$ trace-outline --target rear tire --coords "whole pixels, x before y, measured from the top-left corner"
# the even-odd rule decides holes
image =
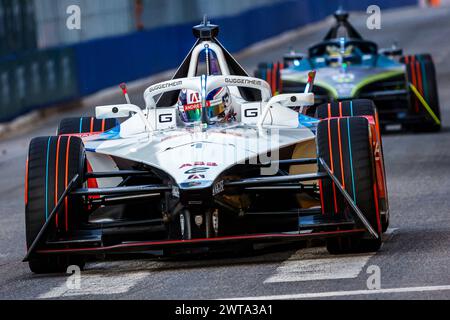
[[[79,118],[67,118],[62,120],[58,126],[57,135],[78,134],[85,133],[104,132],[109,130],[113,128],[120,123],[115,119],[97,119],[93,117],[83,117]]]
[[[270,86],[273,94],[274,95],[282,93],[282,85],[281,72],[284,68],[284,64],[276,62],[278,63],[262,63],[258,64],[258,69],[254,73],[255,77],[265,80]]]
[[[401,57],[401,61],[406,65],[407,71],[408,81],[413,84],[423,97],[440,121],[441,119],[440,110],[435,67],[431,55],[427,54],[421,54]],[[406,128],[417,132],[436,132],[441,130],[441,125],[436,123],[436,122],[431,116],[414,93],[410,89],[410,110],[411,114],[423,116],[423,120],[421,123],[413,125],[407,125]]]
[[[71,179],[77,174],[83,179],[85,167],[85,152],[83,144],[80,138],[76,137],[61,136],[59,137],[42,137],[33,139],[30,144],[27,165],[25,199],[26,204],[25,209],[26,237],[27,249],[31,246]],[[73,198],[69,197],[58,212],[56,216],[55,223],[49,226],[47,237],[63,236],[76,229],[86,217],[82,216],[83,204],[80,198]],[[76,264],[83,269],[85,260],[79,256],[75,257],[45,256],[34,254],[29,261],[29,266],[32,272],[41,273],[63,272],[70,265]]]
[[[376,116],[376,108],[374,103],[372,100],[364,99],[356,99],[356,100],[337,102],[332,102],[320,105],[316,109],[315,117],[319,119],[325,119],[333,117],[341,117],[364,116]]]
[[[366,238],[366,234],[362,236],[332,238],[327,241],[327,250],[333,254],[338,254],[354,252],[371,252],[380,249],[382,229],[380,215],[377,204],[376,189],[375,162],[370,137],[370,128],[368,120],[362,117],[349,117],[347,118],[328,119],[320,122],[318,127],[317,136],[319,157],[323,158],[345,189],[354,200],[378,235],[379,239]],[[351,213],[351,208],[334,184],[329,179],[323,179],[321,183],[322,202],[323,214],[331,220],[348,217]],[[357,220],[357,228],[363,228],[362,224]],[[325,172],[323,167],[319,165],[319,172]]]

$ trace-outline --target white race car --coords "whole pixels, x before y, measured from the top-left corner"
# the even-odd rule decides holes
[[[376,111],[372,102],[367,100],[356,100],[314,107],[314,96],[311,92],[315,73],[311,71],[306,92],[273,96],[266,81],[250,77],[217,39],[219,28],[206,22],[193,28],[197,41],[172,80],[151,86],[144,93],[145,109],[131,104],[124,85],[123,88],[128,103],[96,107],[96,117],[66,119],[61,122],[56,136],[35,138],[30,143],[25,185],[27,254],[25,259],[34,273],[63,272],[70,264],[83,267],[86,255],[98,256],[110,253],[152,251],[158,250],[170,255],[180,251],[228,249],[235,245],[326,238],[329,251],[334,254],[377,250],[381,244],[381,235],[387,227],[389,215],[381,142]],[[313,115],[328,114],[327,118],[319,119]]]

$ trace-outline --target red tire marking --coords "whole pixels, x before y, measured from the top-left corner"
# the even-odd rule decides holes
[[[338,133],[339,145],[340,161],[341,171],[342,181],[342,185],[345,190],[344,168],[343,163],[343,158],[342,147],[341,138],[340,121],[342,119],[338,118]],[[340,104],[341,106],[341,103]]]
[[[328,139],[329,145],[330,158],[331,166],[331,171],[334,175],[334,164],[333,159],[332,148],[331,131],[330,120],[328,120],[328,135],[329,141]],[[333,190],[335,209],[335,213],[338,213],[337,199],[336,188],[335,184],[333,182]]]
[[[66,150],[66,154],[65,173],[65,189],[67,189],[68,185],[68,180],[69,172],[68,167],[69,169],[69,157],[70,145],[71,137],[69,136],[68,138]],[[68,197],[65,197],[65,228],[67,232],[68,230]]]
[[[95,118],[91,117],[90,128],[90,132],[91,134],[94,130],[94,119]]]
[[[412,81],[413,85],[417,88],[417,80],[415,66],[415,56],[411,57],[410,67],[412,74]],[[415,96],[414,100],[415,104],[415,110],[417,113],[419,109],[418,100]]]
[[[59,164],[59,153],[61,136],[59,136],[57,142],[56,156],[55,173],[55,200],[55,206],[57,205],[58,199],[58,182]],[[59,211],[56,215],[56,227],[58,227],[59,221]]]
[[[416,72],[418,79],[418,89],[421,95],[424,96],[423,88],[422,75],[421,69],[420,62],[416,62],[415,66],[416,68]],[[416,112],[419,112],[418,106],[418,102]]]

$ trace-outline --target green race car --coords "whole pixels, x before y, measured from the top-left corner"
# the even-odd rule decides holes
[[[271,63],[260,63],[254,75],[269,82],[274,93],[283,93],[304,92],[310,70],[317,70],[314,91],[316,98],[316,104],[331,103],[335,104],[345,100],[368,99],[375,101],[382,130],[393,124],[401,124],[403,128],[415,131],[439,131],[441,126],[435,67],[431,55],[427,54],[411,55],[404,55],[402,50],[395,47],[379,50],[376,43],[365,40],[348,21],[348,13],[340,10],[335,13],[336,23],[327,34],[323,41],[309,48],[308,55],[299,54],[293,51],[284,56],[283,62]],[[346,31],[346,37],[338,37],[341,28]],[[329,108],[335,110],[340,108]]]

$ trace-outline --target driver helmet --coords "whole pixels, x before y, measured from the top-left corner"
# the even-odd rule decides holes
[[[234,118],[234,112],[232,107],[230,91],[227,87],[222,87],[214,90],[209,93],[206,98],[206,109],[208,113],[208,118],[213,121],[229,121]],[[185,123],[197,122],[201,120],[202,108],[201,92],[185,89],[180,92],[178,100],[178,109],[180,117]],[[206,55],[208,55],[209,66],[209,70],[208,72],[210,76],[219,75],[221,74],[217,57],[212,50],[205,50]]]
[[[233,112],[231,104],[230,93],[228,87],[221,87],[223,88],[218,88],[210,92],[206,98],[206,109],[208,113],[208,118],[214,121],[225,121],[230,120]],[[180,117],[184,123],[196,122],[201,120],[202,105],[200,92],[187,89],[184,89],[180,92],[177,104]]]

